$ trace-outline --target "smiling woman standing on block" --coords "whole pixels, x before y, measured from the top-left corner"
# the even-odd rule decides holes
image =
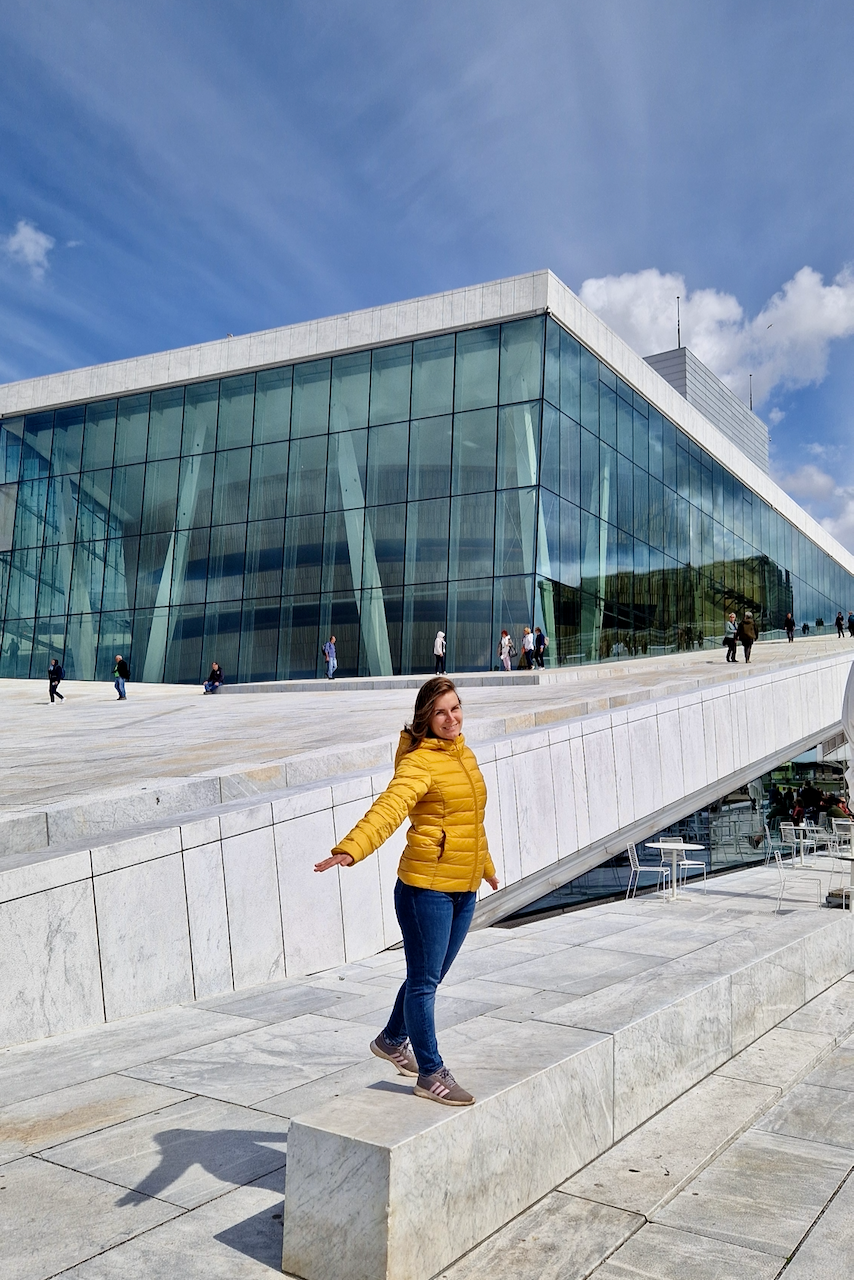
[[[471,922],[478,888],[483,879],[495,890],[499,884],[488,850],[483,821],[487,790],[475,757],[462,738],[462,710],[453,681],[440,677],[427,681],[418,692],[412,724],[404,727],[396,756],[394,777],[365,816],[314,870],[321,872],[336,866],[352,866],[378,849],[409,816],[410,821],[394,894],[396,912],[402,933],[407,972],[386,1027],[369,1046],[375,1055],[393,1063],[402,1075],[417,1076],[414,1094],[449,1106],[471,1105],[475,1098],[458,1084],[443,1063],[436,1041],[434,1010],[436,990],[459,952]]]

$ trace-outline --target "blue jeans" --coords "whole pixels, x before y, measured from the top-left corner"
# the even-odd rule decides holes
[[[398,879],[394,893],[395,909],[402,933],[407,967],[407,977],[400,989],[384,1033],[389,1043],[398,1044],[409,1038],[421,1075],[432,1075],[444,1065],[436,1041],[434,1010],[436,990],[459,952],[470,925],[476,902],[475,892],[448,893],[410,886]]]
[[[114,684],[120,699],[124,699],[126,697],[125,686],[125,682],[124,677],[118,676],[115,679]]]

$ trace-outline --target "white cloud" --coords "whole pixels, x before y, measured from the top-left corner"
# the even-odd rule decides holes
[[[676,297],[681,296],[682,341],[744,401],[748,400],[748,375],[752,373],[754,405],[762,405],[776,389],[793,389],[820,382],[826,375],[830,342],[854,335],[854,272],[846,266],[828,285],[814,269],[804,266],[750,320],[735,296],[712,289],[689,291],[684,276],[651,268],[635,273],[585,280],[579,291],[582,301],[597,313],[641,355],[672,349],[676,344]]]
[[[48,267],[48,254],[55,244],[54,238],[39,230],[32,222],[22,219],[17,224],[15,231],[8,236],[0,237],[0,244],[8,257],[14,261],[28,267],[33,279],[41,281]]]
[[[791,473],[777,477],[778,483],[806,508],[832,536],[850,550],[854,552],[854,486],[840,484],[837,476],[848,474],[842,452],[837,448],[815,444],[806,446],[808,451],[835,469],[836,476],[812,463],[803,464]]]

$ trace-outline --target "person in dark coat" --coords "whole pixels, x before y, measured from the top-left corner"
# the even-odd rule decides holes
[[[838,637],[839,638],[843,638],[845,629],[844,619],[842,611],[838,611],[835,621]]]
[[[792,643],[794,638],[795,625],[795,621],[791,613],[787,613],[784,624],[785,629],[789,643]]]
[[[217,662],[213,662],[208,678],[204,685],[204,694],[211,694],[216,693],[224,681],[224,674],[221,667]]]
[[[64,701],[63,695],[58,692],[58,686],[62,679],[64,674],[63,669],[59,663],[58,659],[54,658],[50,662],[48,673],[50,702],[51,700],[52,704],[57,696],[61,702]]]
[[[122,655],[116,655],[116,663],[113,674],[114,676],[114,683],[118,696],[118,700],[126,700],[126,694],[125,683],[130,677],[129,668],[127,662],[123,659]]]
[[[849,635],[854,639],[854,611],[849,611],[848,620],[847,619]]]
[[[752,611],[746,611],[742,620],[738,626],[738,638],[743,646],[745,657],[745,662],[749,664],[751,650],[754,643],[758,636],[758,631]]]

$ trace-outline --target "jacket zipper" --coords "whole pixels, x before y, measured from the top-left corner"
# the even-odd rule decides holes
[[[475,820],[476,860],[479,855],[479,835],[480,821],[476,788],[469,770],[464,760],[463,751],[461,747],[456,747],[460,764],[466,775],[472,792],[474,808]],[[475,889],[469,891],[476,891],[476,885]]]

